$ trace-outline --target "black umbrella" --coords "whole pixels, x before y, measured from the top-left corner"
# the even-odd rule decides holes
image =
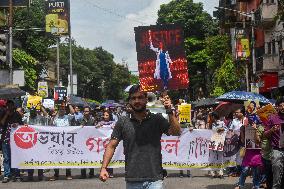
[[[88,106],[88,103],[86,102],[80,97],[75,96],[71,95],[70,98],[70,102],[72,105],[84,107],[84,106]]]
[[[12,99],[18,97],[23,96],[27,93],[16,86],[6,86],[1,88],[0,86],[0,98],[3,99]]]
[[[215,98],[205,98],[207,99],[202,99],[198,101],[194,107],[194,108],[198,108],[211,107],[217,106],[219,104],[219,100],[218,102]]]

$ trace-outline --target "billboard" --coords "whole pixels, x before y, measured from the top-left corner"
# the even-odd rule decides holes
[[[46,32],[53,35],[60,35],[58,36],[65,35],[69,35],[70,31],[70,7],[69,0],[46,0]]]
[[[160,91],[166,89],[173,90],[180,89],[184,89],[188,88],[189,82],[187,64],[187,62],[183,45],[184,40],[182,27],[177,25],[172,24],[170,25],[163,25],[141,26],[135,28],[135,35],[138,65],[140,84],[143,91]]]
[[[245,30],[243,29],[237,29],[236,27],[235,32],[236,50],[236,59],[241,60],[247,60],[247,59],[250,55],[250,49],[249,38]]]

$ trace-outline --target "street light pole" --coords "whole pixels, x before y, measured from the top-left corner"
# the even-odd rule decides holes
[[[252,34],[251,39],[252,59],[253,76],[254,75],[255,77],[256,71],[256,66],[255,49],[255,37],[254,32],[255,16],[253,11],[252,11],[249,13],[244,12],[228,8],[224,7],[214,7],[217,9],[222,9],[231,11],[236,12],[241,15],[244,16],[251,18],[251,30]],[[249,75],[248,64],[246,61],[246,82],[247,90],[248,92],[250,88],[249,81]]]
[[[13,37],[12,35],[13,35],[12,31],[13,21],[13,0],[9,0],[9,58],[8,56],[9,64],[9,82],[12,86],[13,82],[13,57],[12,46],[13,42],[12,44]]]

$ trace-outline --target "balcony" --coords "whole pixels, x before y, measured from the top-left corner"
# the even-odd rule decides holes
[[[280,67],[279,60],[279,55],[277,54],[264,54],[263,57],[263,71],[278,71]]]
[[[274,2],[276,3],[267,3],[267,1],[263,1],[263,2],[260,6],[260,24],[264,27],[262,28],[268,29],[273,27],[275,23],[275,16],[277,15],[278,9],[278,5],[276,1]]]

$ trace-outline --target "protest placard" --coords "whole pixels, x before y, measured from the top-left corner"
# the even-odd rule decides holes
[[[182,123],[190,123],[191,121],[191,104],[180,104],[182,105],[178,105],[179,117],[179,122]]]
[[[44,98],[48,97],[48,86],[47,82],[38,82],[38,96],[40,96]]]
[[[245,109],[248,114],[255,114],[257,109],[260,105],[259,106],[259,101],[257,100],[249,100],[244,102]]]
[[[209,147],[210,150],[218,151],[222,151],[224,150],[224,146],[226,134],[226,132],[222,132],[212,131],[214,132],[212,137],[211,138],[210,144]]]
[[[30,109],[33,108],[34,108],[38,110],[41,108],[42,98],[43,97],[30,95],[29,94],[26,107]]]
[[[269,118],[272,114],[277,114],[277,112],[273,106],[271,105],[273,104],[269,104],[257,110],[256,113],[260,119],[263,123],[267,123]]]
[[[52,99],[43,99],[43,101],[42,105],[46,108],[50,109],[54,109],[54,100]]]
[[[283,122],[280,126],[280,135],[279,148],[284,148],[284,126]]]
[[[257,130],[258,129],[253,128],[253,127],[249,125],[245,127],[245,145],[246,149],[260,149],[260,147],[257,143],[256,145],[255,137]]]
[[[62,104],[67,96],[67,88],[65,87],[54,87],[54,98],[55,104],[59,105]]]

